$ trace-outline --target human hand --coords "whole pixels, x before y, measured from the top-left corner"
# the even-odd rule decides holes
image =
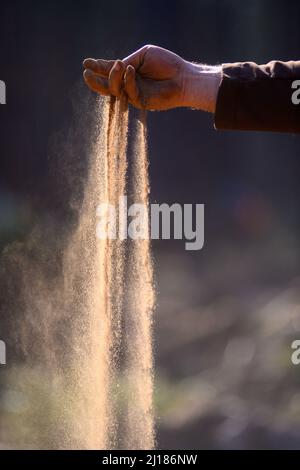
[[[213,112],[218,88],[221,78],[220,68],[211,68],[189,62],[172,52],[156,46],[147,45],[122,60],[85,59],[84,64],[84,78],[87,84],[92,90],[104,95],[111,95],[119,97],[123,91],[127,96],[130,103],[136,107],[152,110],[165,110],[177,107],[186,106]]]

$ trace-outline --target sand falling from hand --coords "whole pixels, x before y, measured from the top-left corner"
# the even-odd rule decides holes
[[[152,348],[152,316],[154,300],[153,277],[149,238],[128,241],[119,237],[113,240],[108,238],[101,240],[96,236],[95,220],[98,203],[109,203],[118,206],[120,196],[124,196],[127,190],[128,108],[125,99],[100,100],[98,125],[78,227],[72,236],[64,257],[64,289],[61,293],[67,304],[71,300],[73,313],[70,373],[67,379],[67,387],[71,392],[71,419],[65,427],[65,446],[92,449],[105,448],[150,449],[154,447],[153,413],[152,408],[153,369]],[[149,190],[145,115],[142,111],[136,122],[133,138],[133,152],[129,185],[132,189],[132,202],[142,203],[148,209],[148,196]],[[118,226],[127,224],[119,213]],[[148,211],[143,219],[148,232]]]
[[[118,206],[120,196],[128,195],[128,203],[142,203],[147,209],[149,190],[145,115],[142,111],[136,119],[131,118],[125,99],[100,99],[97,103],[96,125],[91,139],[85,126],[89,120],[82,112],[80,126],[63,138],[67,146],[58,151],[58,178],[63,178],[62,173],[70,177],[71,195],[67,189],[68,204],[75,214],[69,225],[40,221],[26,242],[9,245],[1,257],[0,272],[5,294],[4,310],[10,313],[12,340],[18,359],[15,366],[8,370],[6,388],[24,399],[18,402],[16,413],[2,421],[12,446],[18,448],[63,449],[152,449],[155,444],[152,403],[153,381],[152,334],[152,319],[154,303],[153,275],[148,230],[148,210],[144,214],[144,239],[132,240],[124,236],[127,222],[120,212],[117,224],[124,235],[115,239],[99,238],[96,231],[98,220],[97,208],[102,202]],[[88,157],[88,168],[80,172],[74,162],[80,162],[83,149]]]

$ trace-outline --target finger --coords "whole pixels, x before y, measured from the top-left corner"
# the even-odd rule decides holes
[[[144,61],[145,53],[149,50],[150,46],[146,45],[148,46],[144,46],[132,54],[123,59],[125,66],[131,65],[132,66],[137,70],[140,68]]]
[[[124,90],[130,102],[136,106],[138,105],[139,101],[139,92],[136,80],[135,70],[133,66],[129,65],[126,69],[126,71],[124,77]]]
[[[110,93],[114,96],[119,97],[121,93],[123,77],[125,70],[125,66],[122,61],[118,60],[117,60],[111,70],[109,75],[109,79],[108,80]]]
[[[86,69],[88,69],[97,74],[105,78],[108,77],[111,70],[115,63],[115,61],[113,60],[96,59],[88,58],[84,60],[83,65]]]
[[[108,79],[102,78],[90,70],[86,69],[88,70],[85,70],[83,75],[86,83],[91,90],[99,93],[103,95],[110,95],[108,83]]]

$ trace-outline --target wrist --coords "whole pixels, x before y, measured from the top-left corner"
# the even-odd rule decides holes
[[[191,62],[186,62],[186,68],[184,74],[183,87],[182,102],[183,102],[182,106],[194,108],[213,113],[215,112],[218,91],[222,77],[222,66],[209,66],[201,64],[195,64]]]

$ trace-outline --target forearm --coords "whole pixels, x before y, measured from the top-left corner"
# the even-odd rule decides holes
[[[252,62],[224,64],[222,68],[222,80],[220,84],[215,111],[215,127],[218,129],[251,130],[266,131],[289,132],[300,133],[300,105],[293,104],[292,99],[293,90],[292,86],[293,82],[300,79],[300,61],[293,61],[287,62],[273,61],[264,65],[258,65]]]
[[[209,66],[187,62],[183,91],[183,106],[185,106],[210,112],[215,114],[215,128],[220,129],[245,130],[256,130],[300,133],[300,106],[293,103],[292,98],[293,90],[292,86],[295,80],[300,80],[300,61],[293,61],[287,62],[273,61],[264,65],[258,65],[252,62],[225,64],[221,66]]]

